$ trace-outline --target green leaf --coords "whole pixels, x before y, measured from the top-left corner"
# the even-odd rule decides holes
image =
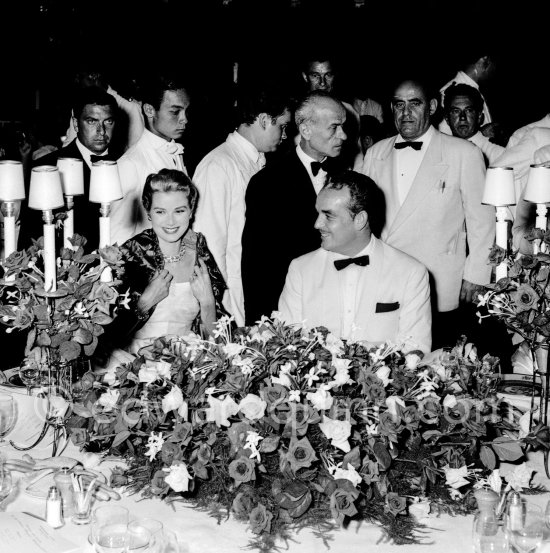
[[[278,446],[280,440],[279,436],[272,435],[267,437],[261,442],[259,450],[264,453],[270,453],[276,450]]]
[[[111,323],[113,319],[109,316],[103,313],[97,312],[97,311],[92,315],[91,319],[95,324],[104,325]]]
[[[74,341],[83,345],[86,345],[91,343],[93,339],[93,335],[90,331],[83,328],[78,328],[78,329],[74,334],[73,339]]]
[[[84,354],[88,357],[90,357],[94,352],[97,346],[98,342],[98,340],[96,336],[94,336],[91,343],[83,346],[84,352]]]
[[[123,430],[116,435],[111,446],[111,447],[115,447],[119,445],[129,438],[131,434],[131,432],[127,430]]]
[[[487,446],[482,446],[480,449],[480,458],[483,464],[490,470],[492,470],[496,468],[497,461],[496,456],[492,449]]]
[[[392,460],[386,448],[382,442],[376,442],[373,447],[373,450],[378,462],[378,463],[383,470],[387,470],[391,465]]]
[[[69,340],[69,341],[64,342],[59,345],[59,351],[60,355],[64,360],[69,361],[76,359],[80,355],[81,351],[81,346],[77,343],[73,341]]]
[[[498,456],[500,460],[507,461],[515,461],[519,459],[523,456],[523,451],[518,443],[513,441],[507,436],[501,436],[493,440],[492,445],[495,452]]]

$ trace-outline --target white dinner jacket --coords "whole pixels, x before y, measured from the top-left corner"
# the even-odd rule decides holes
[[[429,282],[427,270],[419,262],[372,236],[373,245],[368,266],[361,268],[365,276],[359,280],[354,322],[357,328],[351,337],[342,335],[342,321],[343,301],[339,277],[347,268],[337,271],[334,266],[335,255],[321,248],[293,260],[289,267],[284,288],[279,300],[279,310],[283,318],[288,324],[303,323],[309,328],[324,326],[340,338],[379,343],[389,340],[395,343],[409,342],[405,349],[420,349],[426,352],[431,351],[431,315]]]
[[[374,180],[384,193],[386,206],[386,218],[381,237],[386,243],[410,255],[425,265],[434,279],[438,310],[444,312],[458,308],[462,278],[477,285],[490,283],[491,268],[488,264],[489,251],[494,242],[495,226],[495,212],[494,207],[481,204],[485,178],[485,163],[480,149],[468,141],[435,131],[409,192],[401,206],[399,200],[396,182],[395,144],[396,136],[380,141],[367,150],[364,160],[362,172]],[[469,250],[467,257],[466,244]]]

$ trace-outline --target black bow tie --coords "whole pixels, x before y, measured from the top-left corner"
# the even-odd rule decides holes
[[[321,162],[315,161],[311,162],[311,170],[314,177],[318,174],[320,169],[322,169],[326,172],[328,173],[329,171],[329,163],[327,158],[325,161]]]
[[[334,263],[335,268],[339,271],[352,264],[356,264],[360,266],[367,266],[369,263],[369,255],[360,256],[355,258],[349,258],[345,259],[335,260]]]
[[[92,163],[100,161],[116,161],[116,157],[109,155],[111,154],[101,155],[93,155],[93,153],[90,157],[90,162]]]
[[[423,143],[422,142],[404,141],[402,142],[396,142],[394,146],[395,149],[403,149],[407,147],[410,147],[417,151],[421,150],[422,145]]]

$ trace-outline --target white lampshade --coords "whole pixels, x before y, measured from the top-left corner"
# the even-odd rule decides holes
[[[25,199],[24,175],[22,163],[20,161],[2,160],[0,163],[0,201],[12,201]]]
[[[64,206],[64,202],[60,175],[58,167],[46,165],[33,168],[31,174],[29,200],[29,207],[33,209],[45,211],[55,209]]]
[[[69,196],[84,195],[84,185],[83,162],[81,159],[60,157],[56,163],[60,173],[63,193]]]
[[[119,175],[117,162],[109,160],[107,161],[98,161],[93,163],[91,171],[89,201],[97,203],[110,203],[123,197]]]
[[[483,194],[482,203],[499,207],[516,204],[513,167],[489,167],[486,172],[484,192]]]
[[[539,204],[550,202],[550,166],[543,164],[530,164],[528,179],[524,194],[524,200]]]

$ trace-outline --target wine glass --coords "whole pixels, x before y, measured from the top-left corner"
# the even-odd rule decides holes
[[[16,420],[16,404],[13,396],[6,394],[0,394],[0,446],[7,445],[7,441],[3,438],[14,428]]]
[[[531,504],[527,504],[520,515],[515,519],[515,523],[508,525],[512,543],[519,553],[533,553],[542,543],[544,530],[545,520],[541,507]]]
[[[2,506],[4,501],[10,494],[13,488],[13,481],[11,472],[6,468],[0,460],[0,513],[4,510]]]
[[[40,368],[36,362],[25,359],[22,363],[19,369],[19,376],[22,382],[26,385],[27,395],[32,395],[32,388],[38,384],[40,379]]]

